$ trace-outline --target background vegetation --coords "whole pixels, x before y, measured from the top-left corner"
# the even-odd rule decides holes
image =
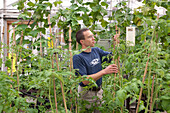
[[[79,82],[87,78],[76,77],[73,69],[70,69],[71,57],[70,52],[73,55],[80,52],[76,49],[75,34],[81,27],[79,21],[81,20],[86,27],[93,31],[97,30],[96,34],[100,37],[112,38],[116,33],[115,24],[120,30],[120,44],[114,47],[112,43],[111,51],[114,53],[113,58],[120,60],[111,62],[119,64],[119,74],[115,75],[107,75],[103,77],[103,83],[102,85],[104,90],[103,97],[104,102],[101,107],[95,108],[100,110],[104,113],[118,112],[130,112],[124,101],[130,98],[130,104],[134,102],[139,103],[139,108],[137,112],[158,112],[165,111],[170,112],[170,91],[169,56],[170,50],[169,45],[170,41],[168,28],[169,24],[169,1],[149,0],[143,0],[144,5],[134,10],[134,14],[130,13],[131,9],[127,8],[127,1],[122,1],[116,5],[116,10],[112,11],[112,15],[107,22],[103,17],[109,13],[105,10],[108,6],[107,1],[95,0],[85,3],[81,0],[71,0],[72,5],[68,8],[65,9],[61,7],[62,0],[51,3],[47,0],[35,0],[35,2],[26,2],[26,0],[19,0],[16,5],[21,12],[19,16],[19,21],[13,23],[15,29],[12,37],[10,47],[3,45],[8,49],[12,56],[16,55],[16,71],[14,72],[10,71],[14,62],[13,57],[7,59],[5,63],[10,72],[6,72],[0,71],[0,104],[0,112],[43,112],[56,112],[56,100],[58,112],[77,112],[81,102],[81,104],[85,104],[78,99],[77,86]],[[56,25],[64,31],[64,38],[67,44],[64,48],[68,48],[69,42],[69,26],[72,30],[72,50],[66,51],[58,47],[49,46],[49,40],[43,37],[46,33],[47,30]],[[127,46],[125,41],[126,33],[126,27],[131,25],[135,26],[137,34],[135,40],[137,44],[133,47]],[[159,17],[154,6],[163,7],[167,10],[166,15]],[[48,17],[52,7],[58,7],[59,9],[56,13],[56,15],[50,18],[51,25],[49,24]],[[17,23],[24,20],[29,20],[34,22],[30,25],[18,24]],[[56,36],[51,33],[52,40],[55,42]],[[37,49],[38,55],[33,54],[33,49]],[[34,42],[26,38],[27,36],[34,38]],[[25,49],[22,45],[29,44],[29,48]],[[15,41],[15,36],[20,35],[20,38]],[[90,78],[89,82],[95,85],[94,81]],[[103,68],[109,64],[103,63]],[[101,26],[99,29],[98,25],[99,21]],[[43,53],[42,55],[40,51],[42,47]],[[0,65],[2,64],[2,60],[0,57]],[[63,101],[66,100],[66,108]],[[31,103],[27,101],[31,99]],[[24,8],[26,4],[28,7]],[[62,91],[63,88],[64,94]]]

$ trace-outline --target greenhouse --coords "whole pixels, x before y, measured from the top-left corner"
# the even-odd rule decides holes
[[[0,96],[0,113],[170,113],[170,27],[170,11],[170,0],[1,0],[0,5]]]

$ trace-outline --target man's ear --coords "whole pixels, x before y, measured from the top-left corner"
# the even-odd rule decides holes
[[[80,40],[81,46],[84,42],[84,40]]]

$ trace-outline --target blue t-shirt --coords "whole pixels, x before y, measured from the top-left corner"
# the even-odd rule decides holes
[[[91,48],[91,52],[82,52],[79,54],[73,56],[73,68],[75,69],[79,69],[78,73],[77,71],[76,74],[77,75],[81,75],[81,76],[85,75],[89,75],[94,74],[102,70],[102,65],[101,67],[102,61],[102,57],[112,53],[104,51],[102,49],[95,47],[96,48]],[[102,77],[96,81],[96,83],[99,87],[102,84]],[[87,85],[84,85],[82,82],[80,83],[78,84],[83,87]]]

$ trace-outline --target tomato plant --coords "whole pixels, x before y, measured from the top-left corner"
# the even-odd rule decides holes
[[[96,107],[102,112],[124,112],[130,112],[130,109],[126,107],[127,101],[130,97],[130,101],[128,104],[136,103],[137,112],[150,112],[170,111],[170,93],[169,82],[170,78],[169,69],[169,55],[170,51],[169,44],[169,33],[168,29],[169,21],[168,8],[169,2],[167,1],[149,1],[145,0],[143,1],[144,5],[134,10],[133,14],[130,13],[131,9],[127,7],[127,2],[123,1],[115,5],[116,10],[112,11],[112,15],[107,22],[104,18],[107,14],[106,8],[108,7],[107,1],[96,0],[89,2],[84,2],[80,0],[76,1],[72,0],[70,7],[66,8],[61,7],[62,1],[56,1],[52,3],[47,0],[36,0],[33,2],[24,0],[20,0],[16,5],[21,13],[19,16],[19,21],[13,23],[14,29],[10,29],[13,33],[9,47],[2,43],[0,44],[9,49],[9,53],[14,56],[6,58],[5,64],[8,68],[10,72],[0,71],[0,85],[2,86],[0,89],[0,112],[18,112],[22,111],[27,112],[79,112],[80,104],[87,104],[79,99],[77,89],[78,83],[86,79],[86,77],[75,76],[75,70],[70,69],[71,59],[70,51],[73,55],[81,52],[75,49],[75,32],[81,28],[80,21],[82,21],[84,25],[92,30],[96,30],[98,22],[101,24],[101,29],[107,29],[96,32],[99,37],[103,37],[112,38],[116,32],[115,24],[120,30],[119,44],[114,46],[113,42],[110,50],[113,54],[114,61],[110,62],[120,64],[119,69],[119,73],[116,75],[107,75],[103,77],[103,82],[102,87],[104,91],[103,95],[102,106]],[[56,24],[64,33],[65,42],[69,45],[69,27],[72,27],[72,42],[73,50],[68,51],[68,45],[62,48],[59,46],[56,47],[56,37],[54,33],[47,34],[46,31],[50,31],[50,27],[54,27]],[[125,41],[126,27],[131,25],[136,27],[136,42],[135,46],[127,46]],[[164,7],[167,11],[165,15],[159,17],[154,6],[158,6]],[[48,20],[49,14],[51,14],[52,7],[56,7],[60,10],[57,10],[55,15]],[[29,20],[28,24],[17,24],[24,20]],[[92,85],[96,85],[94,80],[88,79]],[[103,68],[110,64],[106,62],[102,64]],[[19,37],[15,42],[14,37],[19,35]],[[50,35],[50,39],[46,39],[46,35]],[[12,72],[13,64],[16,70]],[[2,63],[2,58],[0,58],[0,66]],[[16,62],[12,59],[16,56]],[[65,105],[64,100],[66,100],[67,108]],[[1,46],[0,52],[3,53]],[[37,54],[32,52],[36,50]],[[27,44],[27,48],[23,47]],[[112,23],[109,21],[116,21]]]

